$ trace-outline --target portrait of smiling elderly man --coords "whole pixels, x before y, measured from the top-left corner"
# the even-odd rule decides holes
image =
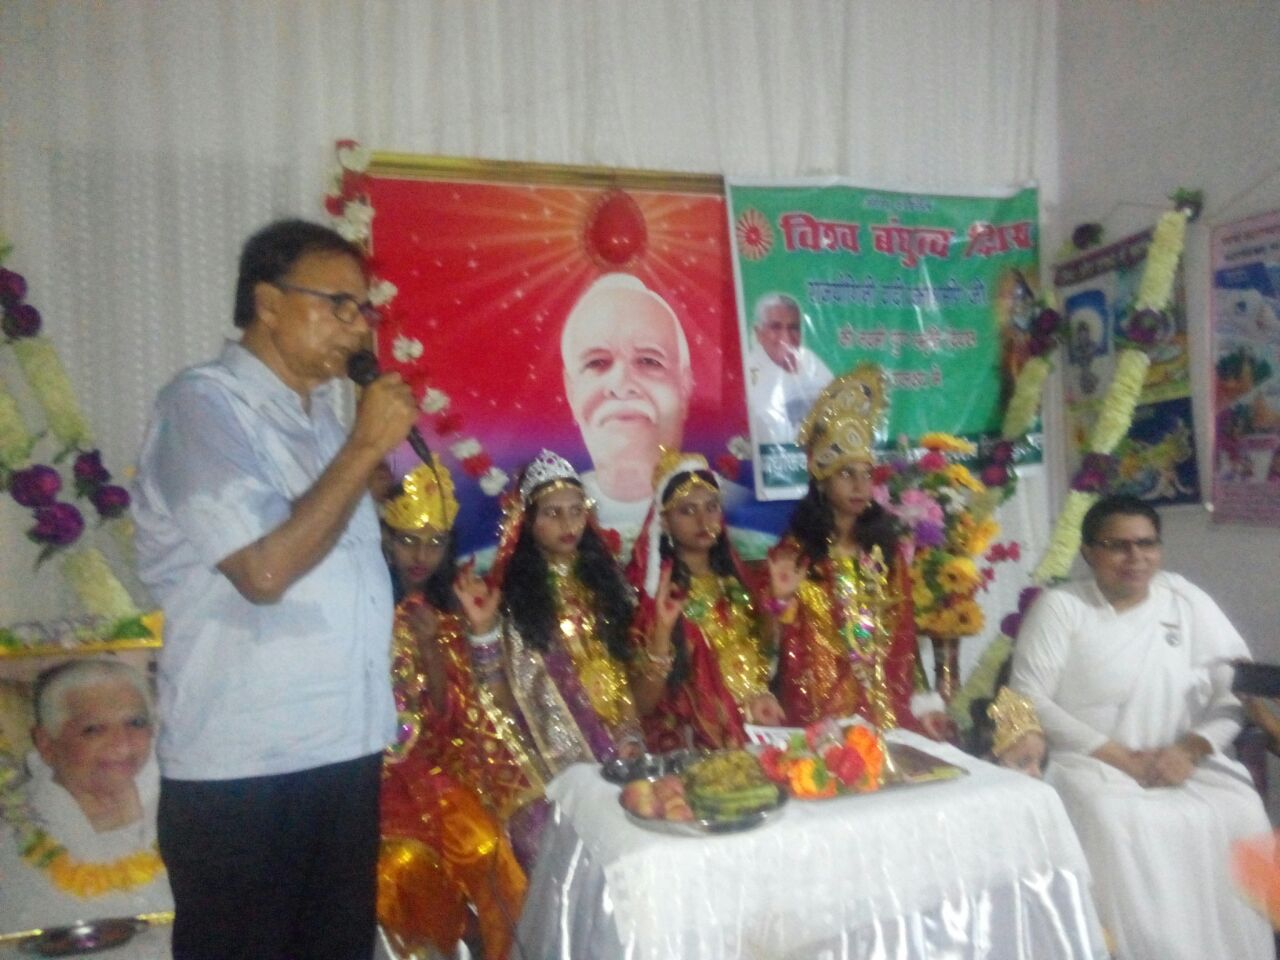
[[[795,444],[797,431],[823,389],[833,378],[832,372],[814,352],[803,344],[804,317],[798,304],[792,297],[772,292],[757,301],[754,312],[754,340],[747,358],[749,407],[754,421],[757,443]]]
[[[680,450],[694,384],[688,342],[678,317],[665,300],[633,275],[611,273],[598,278],[579,298],[567,316],[561,337],[566,398],[594,467],[581,475],[587,494],[596,502],[600,521],[630,539],[637,532],[652,499],[653,472],[662,448]],[[730,498],[740,502],[745,496],[745,489],[726,481],[733,493],[726,490],[726,506]]]

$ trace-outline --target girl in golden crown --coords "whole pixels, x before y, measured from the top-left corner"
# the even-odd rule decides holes
[[[779,699],[791,724],[804,725],[823,719],[859,715],[883,729],[903,726],[941,739],[948,727],[941,698],[929,691],[919,666],[907,562],[892,518],[871,497],[875,427],[885,408],[886,381],[880,368],[866,364],[827,385],[801,428],[799,440],[808,452],[810,487],[793,514],[788,533],[771,554],[769,564],[772,611],[780,624]]]
[[[783,722],[782,708],[767,688],[772,674],[772,645],[765,642],[766,624],[760,605],[727,536],[718,481],[703,456],[664,452],[655,471],[653,502],[633,550],[628,576],[641,595],[631,633],[637,656],[632,660],[632,681],[649,748],[661,752],[688,746],[709,749],[737,747],[745,743],[744,721],[772,725]]]
[[[378,909],[380,922],[406,954],[428,943],[450,956],[468,921],[467,902],[475,907],[486,957],[505,957],[511,942],[510,918],[519,916],[527,883],[503,827],[508,817],[542,793],[543,778],[514,727],[475,679],[465,633],[451,590],[455,558],[452,528],[459,509],[449,472],[434,455],[391,486],[381,504],[384,543],[397,599],[393,635],[393,686],[399,717],[396,742],[385,752],[381,798],[382,848],[379,865]]]
[[[575,762],[599,762],[617,755],[641,752],[643,742],[625,665],[632,655],[626,639],[632,611],[631,594],[598,526],[578,475],[568,461],[545,449],[522,472],[506,504],[497,557],[487,580],[465,569],[456,583],[477,661],[502,665],[486,674],[497,695],[508,700],[526,726],[549,777]]]

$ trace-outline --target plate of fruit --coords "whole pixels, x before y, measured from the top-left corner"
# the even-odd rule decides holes
[[[907,744],[887,742],[875,728],[859,723],[844,725],[841,721],[825,720],[791,733],[783,746],[773,743],[753,747],[766,777],[797,799],[818,800],[844,795],[873,793],[883,788],[953,779],[964,776],[967,771]]]
[[[764,824],[786,803],[786,793],[768,780],[757,759],[745,750],[726,750],[710,754],[686,766],[682,773],[632,780],[625,785],[619,799],[628,819],[642,828],[675,835],[692,836],[743,831]]]

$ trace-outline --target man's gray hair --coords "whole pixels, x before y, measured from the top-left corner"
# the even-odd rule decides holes
[[[67,697],[73,691],[105,682],[125,682],[134,688],[142,698],[149,718],[153,717],[153,704],[147,681],[139,671],[121,660],[86,659],[69,661],[44,671],[37,677],[33,692],[33,707],[36,726],[53,738],[59,737],[68,716]]]
[[[568,334],[582,308],[594,295],[612,290],[628,290],[645,294],[661,306],[670,317],[676,333],[679,375],[688,385],[692,385],[692,371],[689,347],[681,322],[675,312],[664,299],[635,276],[623,273],[609,273],[600,277],[580,295],[567,316],[561,335],[561,350],[562,358],[566,357]]]
[[[758,328],[763,324],[766,312],[775,307],[785,307],[795,311],[797,316],[804,317],[797,301],[792,297],[784,293],[773,292],[763,296],[756,301],[753,315],[754,319],[753,325]]]

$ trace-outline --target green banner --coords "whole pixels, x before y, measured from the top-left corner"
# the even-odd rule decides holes
[[[998,434],[1004,398],[1025,359],[1033,301],[1038,295],[1036,189],[986,196],[961,196],[873,190],[829,181],[810,183],[765,183],[730,180],[726,188],[757,499],[791,499],[803,494],[807,481],[805,455],[793,439],[810,406],[827,382],[867,360],[881,365],[890,377],[890,412],[881,437],[882,447],[942,430],[980,443]]]

